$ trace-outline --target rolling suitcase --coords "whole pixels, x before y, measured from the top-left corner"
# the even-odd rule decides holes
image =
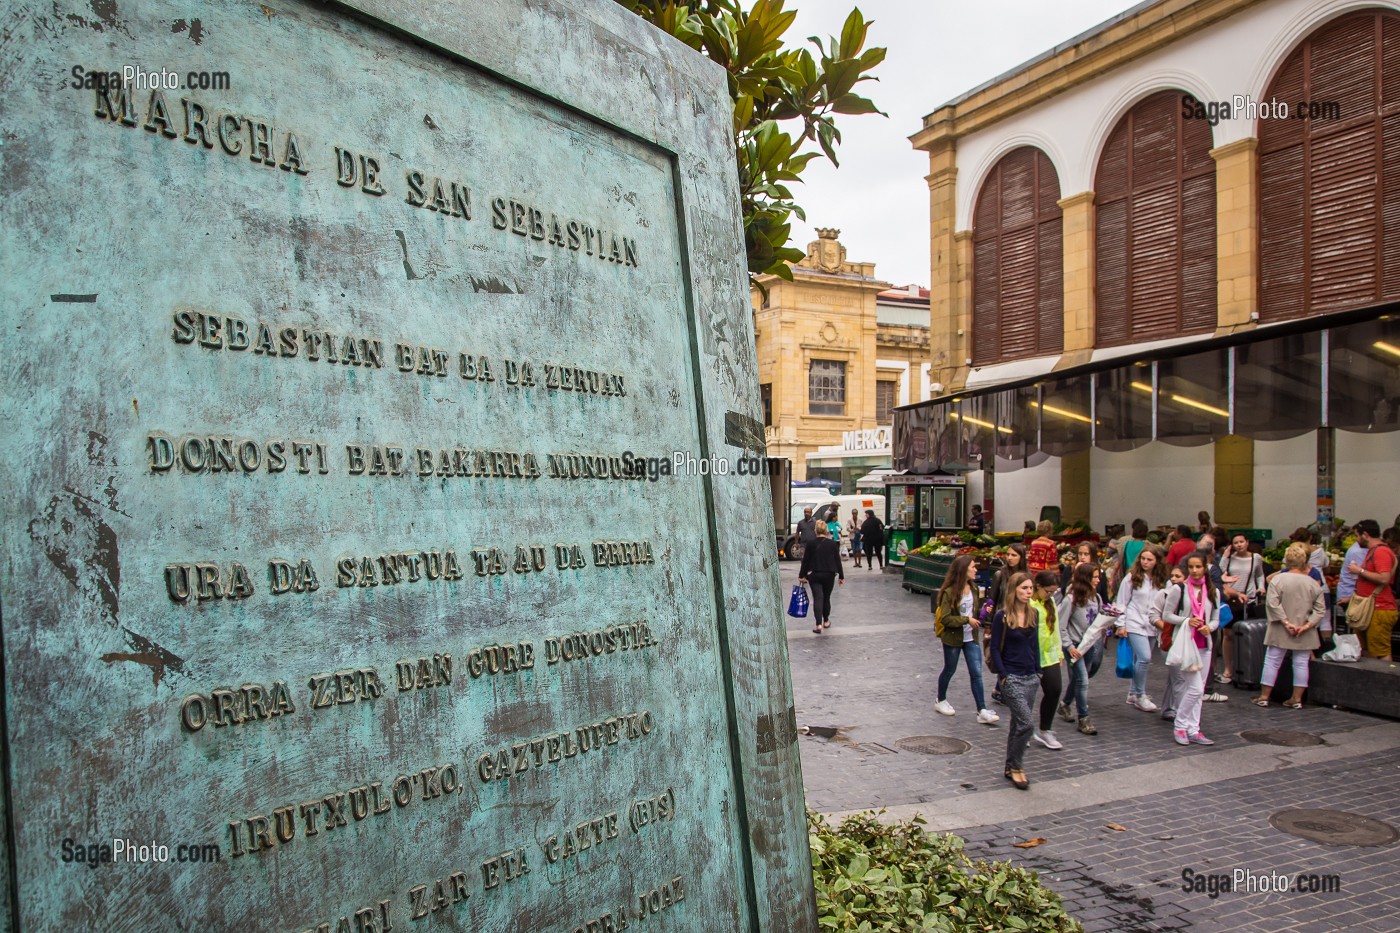
[[[1269,622],[1265,619],[1247,619],[1236,619],[1228,629],[1228,637],[1234,638],[1234,668],[1232,675],[1234,685],[1243,689],[1258,690],[1265,656],[1264,636]]]

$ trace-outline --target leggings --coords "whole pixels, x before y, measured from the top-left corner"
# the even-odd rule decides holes
[[[1062,674],[1060,662],[1051,665],[1043,666],[1040,673],[1042,688],[1042,695],[1039,712],[1039,731],[1050,731],[1053,727],[1055,714],[1062,687]]]
[[[1284,656],[1290,650],[1274,646],[1267,646],[1265,660],[1260,682],[1263,687],[1273,687],[1283,663]],[[1296,690],[1308,686],[1310,652],[1303,650],[1292,650],[1293,685]]]
[[[864,549],[864,553],[867,563],[867,568],[873,565],[878,558],[879,564],[883,568],[884,564],[883,551],[883,547],[877,547],[871,544],[865,544]]]
[[[812,618],[815,625],[829,620],[831,609],[831,602],[832,592],[836,575],[829,572],[810,572],[808,576],[812,592]]]

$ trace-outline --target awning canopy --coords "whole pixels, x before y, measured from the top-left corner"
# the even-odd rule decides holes
[[[1295,322],[1225,338],[1209,339],[1098,363],[895,409],[892,467],[917,473],[952,472],[982,466],[993,456],[999,473],[1094,448],[1124,452],[1155,441],[1181,446],[1201,446],[1232,434],[1259,440],[1281,440],[1325,427],[1367,433],[1400,431],[1400,306],[1391,305],[1362,312]]]

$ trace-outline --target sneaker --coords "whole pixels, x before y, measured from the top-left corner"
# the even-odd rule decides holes
[[[1168,708],[1161,711],[1160,718],[1163,720],[1173,720],[1176,714],[1176,710],[1172,708]]]
[[[1076,718],[1073,711],[1068,703],[1063,702],[1059,704],[1058,711],[1059,716],[1066,722],[1074,722]]]
[[[979,711],[976,722],[983,724],[995,724],[999,722],[999,715],[991,710],[985,708]]]
[[[955,710],[947,700],[940,700],[935,703],[933,708],[937,712],[946,716],[951,716],[955,715]]]
[[[1049,730],[1041,731],[1038,730],[1033,736],[1039,743],[1052,750],[1060,750],[1064,747],[1058,740],[1053,731]]]
[[[1078,731],[1083,734],[1092,736],[1098,734],[1098,731],[1087,716],[1078,720]]]
[[[1218,692],[1212,692],[1203,697],[1203,702],[1226,702],[1229,700],[1229,696]]]
[[[1138,698],[1137,696],[1132,694],[1128,694],[1126,700],[1126,704],[1132,706],[1137,706]]]
[[[1232,683],[1232,679],[1228,674],[1222,673],[1217,675],[1216,675],[1214,679],[1216,683],[1223,685],[1229,685]]]
[[[1174,740],[1177,744],[1185,746],[1190,744],[1190,740],[1184,730],[1174,730],[1173,736]]]
[[[1006,701],[1000,692],[994,690],[992,694],[992,700],[999,705],[1006,705]]]
[[[1146,693],[1137,698],[1136,707],[1140,710],[1147,712],[1157,711],[1158,707]]]
[[[1189,736],[1189,742],[1193,744],[1206,745],[1204,746],[1215,745],[1214,741],[1209,739],[1199,732],[1199,731]]]

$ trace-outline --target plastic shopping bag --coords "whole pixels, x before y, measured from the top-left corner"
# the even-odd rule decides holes
[[[788,609],[788,615],[800,619],[807,618],[809,611],[809,597],[805,587],[799,583],[793,587]]]
[[[1184,630],[1175,637],[1166,658],[1166,665],[1177,668],[1183,673],[1193,673],[1201,669],[1201,652],[1197,649],[1194,638],[1189,630]]]
[[[1351,634],[1336,634],[1334,637],[1335,647],[1321,656],[1322,660],[1344,662],[1353,662],[1359,660],[1361,653],[1360,642],[1358,636]]]
[[[1128,638],[1119,638],[1115,671],[1117,677],[1127,679],[1133,676],[1135,662],[1132,649]]]

